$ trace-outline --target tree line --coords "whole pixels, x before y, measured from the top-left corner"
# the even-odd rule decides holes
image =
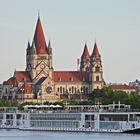
[[[95,104],[100,103],[104,105],[111,104],[114,102],[116,103],[120,102],[122,104],[131,105],[131,108],[140,109],[140,94],[139,96],[137,92],[130,93],[132,94],[127,94],[126,92],[120,91],[113,91],[111,87],[105,87],[102,89],[97,89],[93,91],[93,92],[88,95],[87,94],[87,99],[83,101],[70,100],[66,101],[69,103],[67,104],[74,105],[91,105]],[[17,103],[11,103],[7,101],[3,100],[0,100],[0,107],[19,107],[17,108],[22,109],[24,105],[29,104],[34,104],[30,102],[31,103],[25,103],[21,104]],[[65,101],[63,102],[57,102],[52,104],[58,104],[63,106],[65,102]],[[49,104],[47,101],[45,104]]]

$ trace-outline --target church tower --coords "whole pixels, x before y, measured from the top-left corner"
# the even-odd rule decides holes
[[[85,71],[89,72],[90,68],[90,57],[89,53],[86,42],[85,44],[83,53],[81,57],[80,70],[81,71]]]
[[[90,68],[91,75],[90,76],[92,84],[91,87],[92,87],[92,91],[95,89],[99,89],[103,88],[104,84],[103,73],[102,65],[101,56],[98,50],[98,48],[96,42],[95,42],[93,51],[90,57],[90,65],[91,63]]]
[[[46,43],[41,22],[39,15],[38,18],[34,35],[32,44],[30,45],[29,41],[28,43],[26,52],[26,71],[29,71],[32,79],[34,81],[41,78],[42,77],[48,77],[48,76],[52,78],[52,72],[53,68],[52,63],[52,50],[51,45],[49,40],[48,48]]]

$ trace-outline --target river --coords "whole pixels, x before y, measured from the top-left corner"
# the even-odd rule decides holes
[[[14,129],[7,130],[5,129],[0,129],[0,140],[138,140],[140,139],[140,135],[125,134],[117,133],[92,133],[70,132],[58,132],[40,131],[22,131]]]

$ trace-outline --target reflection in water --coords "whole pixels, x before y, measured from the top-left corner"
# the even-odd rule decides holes
[[[80,133],[74,132],[58,132],[40,131],[22,131],[14,129],[12,131],[12,129],[10,130],[0,129],[0,140],[138,140],[140,139],[140,135],[123,134],[119,133],[84,133],[78,132]]]

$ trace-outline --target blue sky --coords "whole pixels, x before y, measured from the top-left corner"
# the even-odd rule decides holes
[[[108,83],[112,82],[113,83],[127,83],[136,79],[140,79],[140,32],[140,0],[25,0],[21,1],[17,0],[0,0],[0,50],[0,82],[8,79],[10,75],[13,75],[15,69],[18,70],[24,70],[26,57],[25,56],[26,52],[25,52],[28,40],[32,42],[34,32],[37,19],[37,14],[39,9],[44,31],[47,43],[50,38],[53,50],[53,62],[55,70],[76,70],[76,60],[81,56],[85,42],[87,43],[90,53],[92,52],[95,39],[102,57],[104,76],[105,81]]]

